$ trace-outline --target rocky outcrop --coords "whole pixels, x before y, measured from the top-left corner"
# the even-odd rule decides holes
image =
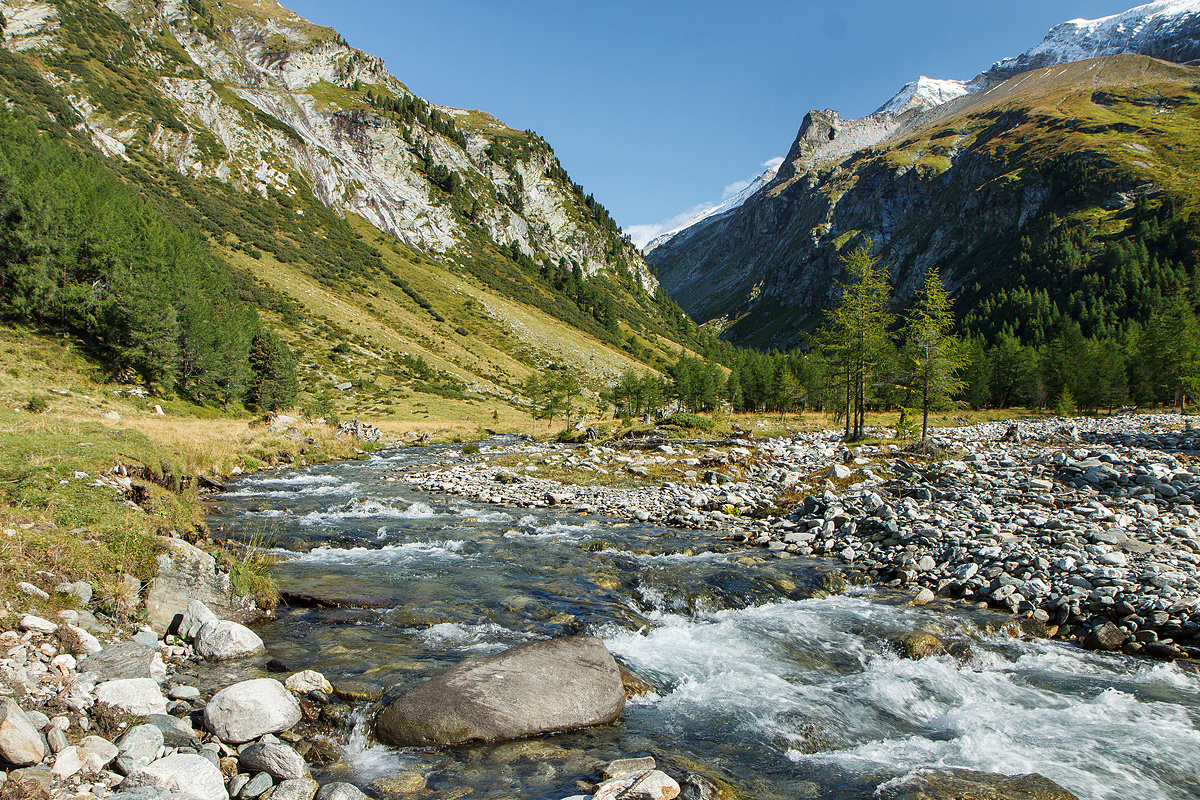
[[[181,539],[168,538],[163,540],[164,552],[158,556],[158,573],[149,586],[146,599],[147,621],[160,636],[182,621],[192,601],[200,601],[220,618],[245,624],[261,619],[263,614],[252,598],[239,596],[233,588],[229,574],[218,570],[214,557]]]
[[[402,695],[379,715],[375,727],[378,739],[399,746],[458,744],[473,741],[499,741],[611,723],[619,717],[626,701],[619,669],[602,642],[595,637],[570,637],[521,645],[492,656],[468,661]]]

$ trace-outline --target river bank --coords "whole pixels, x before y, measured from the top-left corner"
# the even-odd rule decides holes
[[[848,580],[908,589],[919,604],[940,595],[1009,611],[1042,626],[1044,633],[1095,648],[1170,659],[1200,657],[1200,512],[1200,469],[1191,460],[1200,453],[1200,436],[1173,414],[992,423],[933,431],[936,459],[905,452],[895,445],[844,446],[837,431],[762,440],[747,437],[719,442],[679,442],[654,438],[575,446],[522,442],[508,447],[482,446],[480,454],[442,468],[391,476],[421,490],[454,494],[493,504],[550,507],[709,531],[756,548],[757,557],[823,556],[833,559]],[[613,475],[630,486],[606,486]],[[581,476],[601,484],[573,484]]]

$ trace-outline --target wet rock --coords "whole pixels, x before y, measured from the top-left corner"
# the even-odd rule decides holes
[[[416,793],[422,791],[426,788],[426,778],[419,773],[408,771],[375,779],[369,786],[373,791],[387,798],[399,797]]]
[[[680,795],[680,786],[673,778],[658,770],[643,771],[627,773],[604,782],[597,788],[592,800],[672,800]]]
[[[267,741],[261,741],[242,749],[238,756],[239,766],[243,772],[265,772],[280,780],[286,780],[306,777],[309,769],[303,758],[295,749],[284,743]]]
[[[1017,776],[1009,776],[958,769],[912,776],[896,785],[881,790],[874,795],[882,800],[1079,800],[1074,794],[1036,773]]]
[[[298,702],[278,680],[263,678],[238,683],[217,692],[206,705],[204,711],[205,727],[223,742],[238,744],[258,738],[268,733],[276,733],[291,728],[302,718],[301,710]]]
[[[296,695],[304,695],[312,691],[319,691],[329,695],[334,689],[321,673],[313,670],[307,670],[289,676],[284,682],[285,687]]]
[[[1125,632],[1109,621],[1093,629],[1084,642],[1084,648],[1092,650],[1115,651],[1121,648],[1127,638]]]
[[[653,757],[648,757],[619,759],[604,765],[598,770],[602,779],[608,779],[618,777],[633,772],[646,772],[656,769],[657,765]]]
[[[941,655],[945,650],[942,642],[935,636],[926,632],[918,631],[910,631],[889,641],[902,658],[919,659],[931,656]]]
[[[141,717],[146,717],[152,714],[166,714],[166,700],[155,680],[148,678],[134,678],[108,681],[97,686],[95,692],[97,705],[123,713]]]
[[[40,763],[47,754],[45,745],[39,733],[14,700],[4,697],[0,702],[0,758],[16,766],[25,766]]]
[[[144,787],[160,787],[180,792],[199,800],[229,800],[224,777],[219,769],[202,756],[190,754],[175,754],[153,762],[129,775],[120,785],[122,791]]]
[[[243,658],[265,652],[265,645],[260,637],[244,625],[231,621],[210,621],[203,624],[195,636],[195,649],[197,654],[209,661],[222,661]]]
[[[452,744],[474,741],[498,741],[610,723],[619,717],[626,701],[619,668],[601,641],[593,637],[569,637],[521,645],[492,656],[468,661],[410,691],[385,708],[375,723],[377,738],[398,746]]]
[[[329,783],[322,786],[317,793],[315,800],[368,800],[367,796],[351,783]]]
[[[310,778],[301,778],[284,780],[276,786],[270,795],[270,800],[313,800],[320,787],[316,781]]]

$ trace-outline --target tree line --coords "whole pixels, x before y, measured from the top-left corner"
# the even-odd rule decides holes
[[[284,343],[262,328],[254,309],[242,300],[239,286],[249,279],[236,274],[210,254],[196,230],[176,227],[107,170],[97,155],[82,153],[39,131],[32,122],[0,110],[0,314],[8,322],[64,331],[76,336],[119,374],[133,375],[162,395],[177,394],[197,402],[221,404],[248,402],[264,408],[292,404],[296,391],[294,362]]]

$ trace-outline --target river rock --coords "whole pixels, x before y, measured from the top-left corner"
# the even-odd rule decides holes
[[[593,800],[658,800],[672,800],[680,795],[680,786],[673,778],[658,770],[631,772],[609,780],[601,784],[593,795]]]
[[[1091,650],[1112,651],[1118,650],[1125,642],[1127,638],[1125,632],[1109,621],[1092,630],[1084,642],[1084,647]]]
[[[238,794],[238,798],[255,798],[260,796],[272,787],[274,780],[270,774],[265,772],[261,772],[256,774],[244,783]]]
[[[426,778],[418,772],[406,771],[378,778],[371,782],[370,787],[373,791],[387,798],[394,798],[417,793],[423,791],[427,785]]]
[[[938,638],[926,632],[918,631],[910,631],[890,641],[902,658],[919,659],[944,653],[944,646]]]
[[[52,770],[57,777],[64,780],[74,775],[83,769],[84,763],[82,756],[78,753],[78,748],[74,746],[69,746],[61,752],[57,754]]]
[[[118,750],[117,763],[118,768],[123,774],[128,775],[150,764],[164,745],[164,738],[161,730],[151,723],[130,728],[115,742]]]
[[[319,691],[328,695],[333,693],[333,687],[320,672],[312,670],[306,670],[289,676],[284,682],[285,687],[290,691],[298,695],[304,695],[311,691]]]
[[[40,763],[47,754],[45,745],[39,733],[14,700],[4,697],[0,702],[0,758],[16,766],[25,766]]]
[[[285,780],[276,786],[270,794],[270,800],[313,800],[319,788],[319,784],[313,779],[305,777],[303,778]]]
[[[875,796],[881,800],[1079,800],[1074,794],[1039,774],[1009,776],[958,769],[911,776],[897,783],[880,789]]]
[[[238,683],[217,692],[205,706],[204,717],[206,727],[223,742],[237,744],[256,739],[268,733],[276,733],[292,727],[301,719],[302,713],[299,703],[278,680],[262,678]]]
[[[93,672],[110,680],[149,678],[156,681],[165,678],[166,667],[159,652],[155,649],[133,640],[111,644],[81,660],[79,667],[80,671]]]
[[[265,645],[260,637],[244,625],[231,621],[211,621],[203,624],[195,635],[195,649],[198,655],[210,661],[221,661],[247,657],[265,652]]]
[[[20,619],[18,624],[21,630],[26,631],[31,631],[45,635],[53,634],[58,628],[57,624],[48,620],[32,614],[25,614]]]
[[[351,783],[328,783],[321,787],[316,795],[315,800],[368,800],[368,796],[352,784]]]
[[[84,761],[85,768],[92,772],[99,772],[109,765],[118,755],[118,749],[113,743],[102,737],[93,735],[84,738],[78,746],[78,750]]]
[[[219,621],[217,615],[202,602],[198,600],[191,600],[178,625],[177,633],[182,638],[188,641],[192,641],[205,623]]]
[[[375,726],[378,739],[398,746],[455,744],[471,741],[498,741],[610,723],[619,718],[626,699],[618,667],[600,639],[593,637],[569,637],[520,645],[500,653],[466,662],[402,695],[379,715]]]
[[[187,611],[192,600],[200,600],[219,618],[247,624],[261,618],[262,613],[251,598],[236,596],[229,574],[218,571],[214,557],[181,539],[163,539],[165,552],[158,556],[157,575],[150,583],[146,600],[147,621],[157,634],[164,635]]]
[[[184,747],[199,748],[200,744],[198,736],[187,720],[168,715],[152,714],[147,718],[147,723],[158,728],[162,735],[164,746],[173,748]]]
[[[95,692],[97,705],[143,718],[153,714],[166,714],[166,700],[155,680],[148,678],[109,680],[97,686]]]
[[[160,787],[181,792],[198,800],[229,800],[224,777],[219,769],[204,757],[192,754],[175,754],[153,762],[129,775],[120,785],[121,790],[134,789],[140,787]]]
[[[247,772],[266,772],[280,781],[305,777],[308,773],[308,768],[302,756],[292,747],[281,742],[261,741],[240,750],[238,757],[240,770]]]

